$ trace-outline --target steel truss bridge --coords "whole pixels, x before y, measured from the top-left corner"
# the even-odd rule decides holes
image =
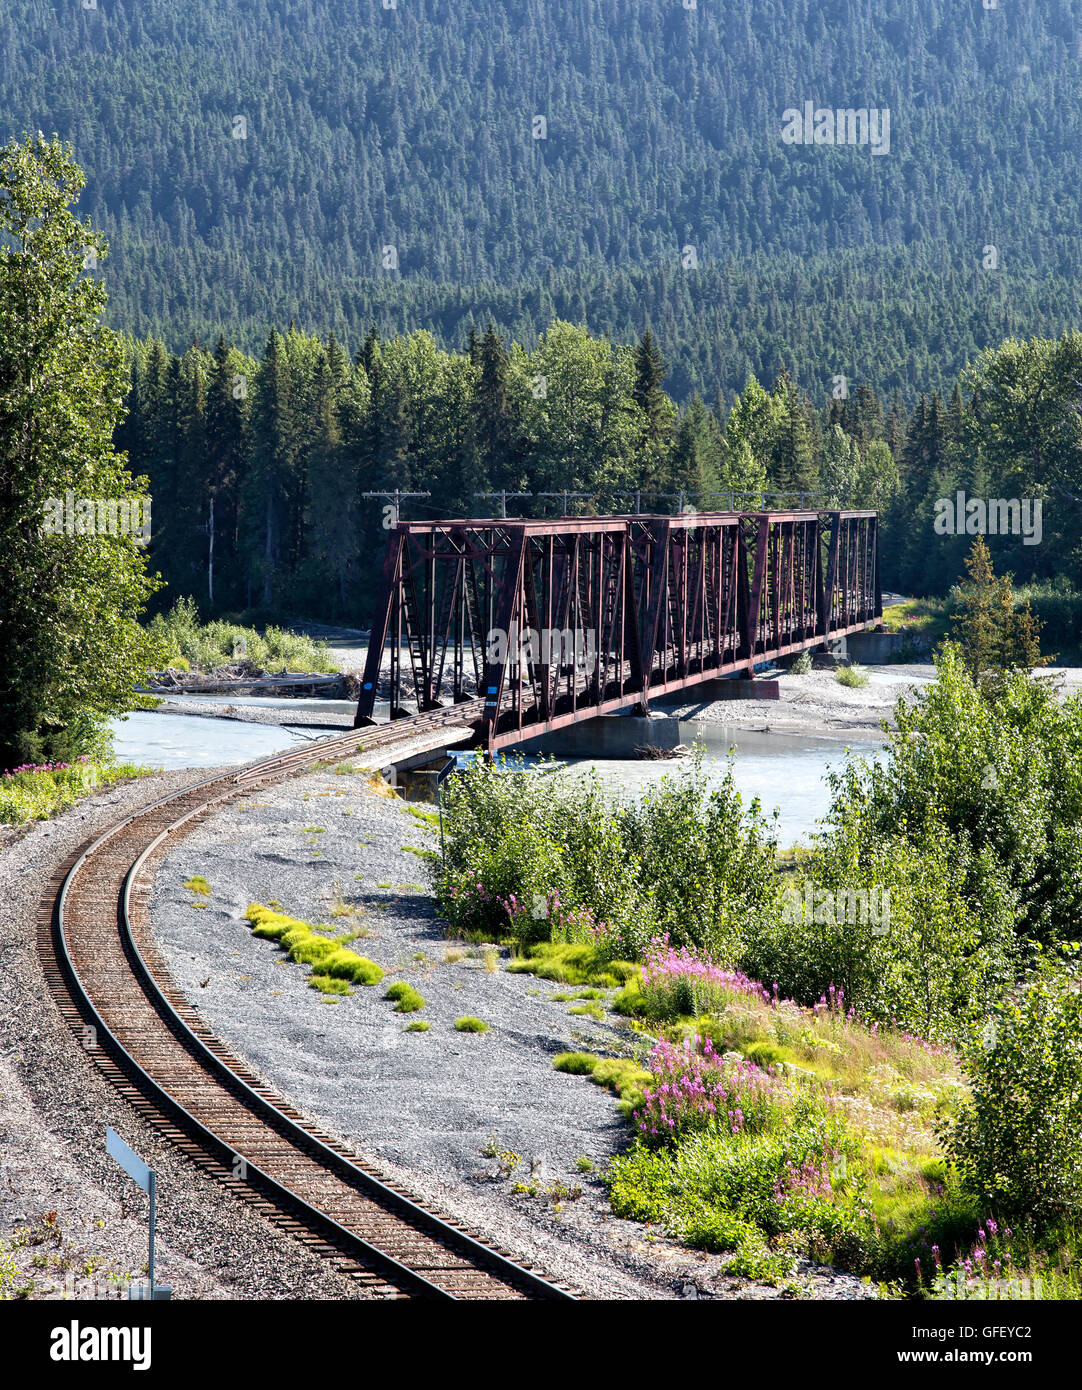
[[[752,675],[756,666],[879,624],[882,608],[878,553],[878,517],[874,511],[800,511],[577,517],[548,520],[401,521],[391,536],[354,725],[372,724],[386,646],[390,649],[390,717],[394,719],[456,705],[489,753],[583,719],[631,709],[647,713],[652,697],[672,696],[704,681],[733,674]]]

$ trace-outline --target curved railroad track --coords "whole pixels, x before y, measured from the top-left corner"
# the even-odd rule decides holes
[[[470,703],[389,725],[350,731],[194,784],[120,820],[61,864],[40,903],[37,943],[48,985],[89,1058],[141,1115],[187,1156],[280,1226],[362,1284],[370,1296],[457,1299],[572,1299],[575,1295],[403,1191],[296,1112],[208,1030],[176,986],[153,942],[148,909],[152,869],[174,839],[230,798],[318,763],[393,747],[405,738],[469,719]]]

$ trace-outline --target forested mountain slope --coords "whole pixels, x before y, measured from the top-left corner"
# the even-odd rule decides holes
[[[770,379],[782,362],[815,395],[839,372],[907,395],[950,380],[968,355],[1010,333],[1055,333],[1078,322],[1078,195],[1082,142],[1082,0],[963,0],[696,0],[510,0],[268,0],[29,0],[0,12],[0,138],[39,128],[69,138],[90,179],[81,205],[113,242],[104,270],[116,326],[162,335],[176,350],[222,331],[250,351],[262,347],[269,323],[289,321],[357,345],[370,319],[389,332],[430,326],[447,345],[461,346],[468,323],[488,320],[527,343],[557,315],[631,341],[649,318],[674,366],[673,393],[738,391],[749,369]],[[804,106],[890,110],[890,149],[784,142],[784,114]]]

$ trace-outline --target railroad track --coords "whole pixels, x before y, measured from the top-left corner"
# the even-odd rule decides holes
[[[124,818],[75,852],[56,872],[38,908],[38,945],[48,985],[87,1056],[141,1115],[191,1160],[376,1297],[462,1299],[573,1299],[574,1294],[401,1189],[297,1113],[213,1035],[175,985],[153,942],[148,909],[153,868],[176,838],[231,798],[315,764],[386,748],[388,756],[403,738],[470,721],[472,702],[388,725],[350,731],[197,783]]]

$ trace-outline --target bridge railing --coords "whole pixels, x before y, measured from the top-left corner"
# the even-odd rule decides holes
[[[479,735],[489,748],[504,746],[585,717],[641,705],[704,680],[741,671],[872,624],[881,616],[877,515],[871,511],[792,512],[560,518],[556,521],[471,520],[399,523],[390,540],[355,722],[372,723],[386,648],[390,652],[390,717],[483,698]]]

